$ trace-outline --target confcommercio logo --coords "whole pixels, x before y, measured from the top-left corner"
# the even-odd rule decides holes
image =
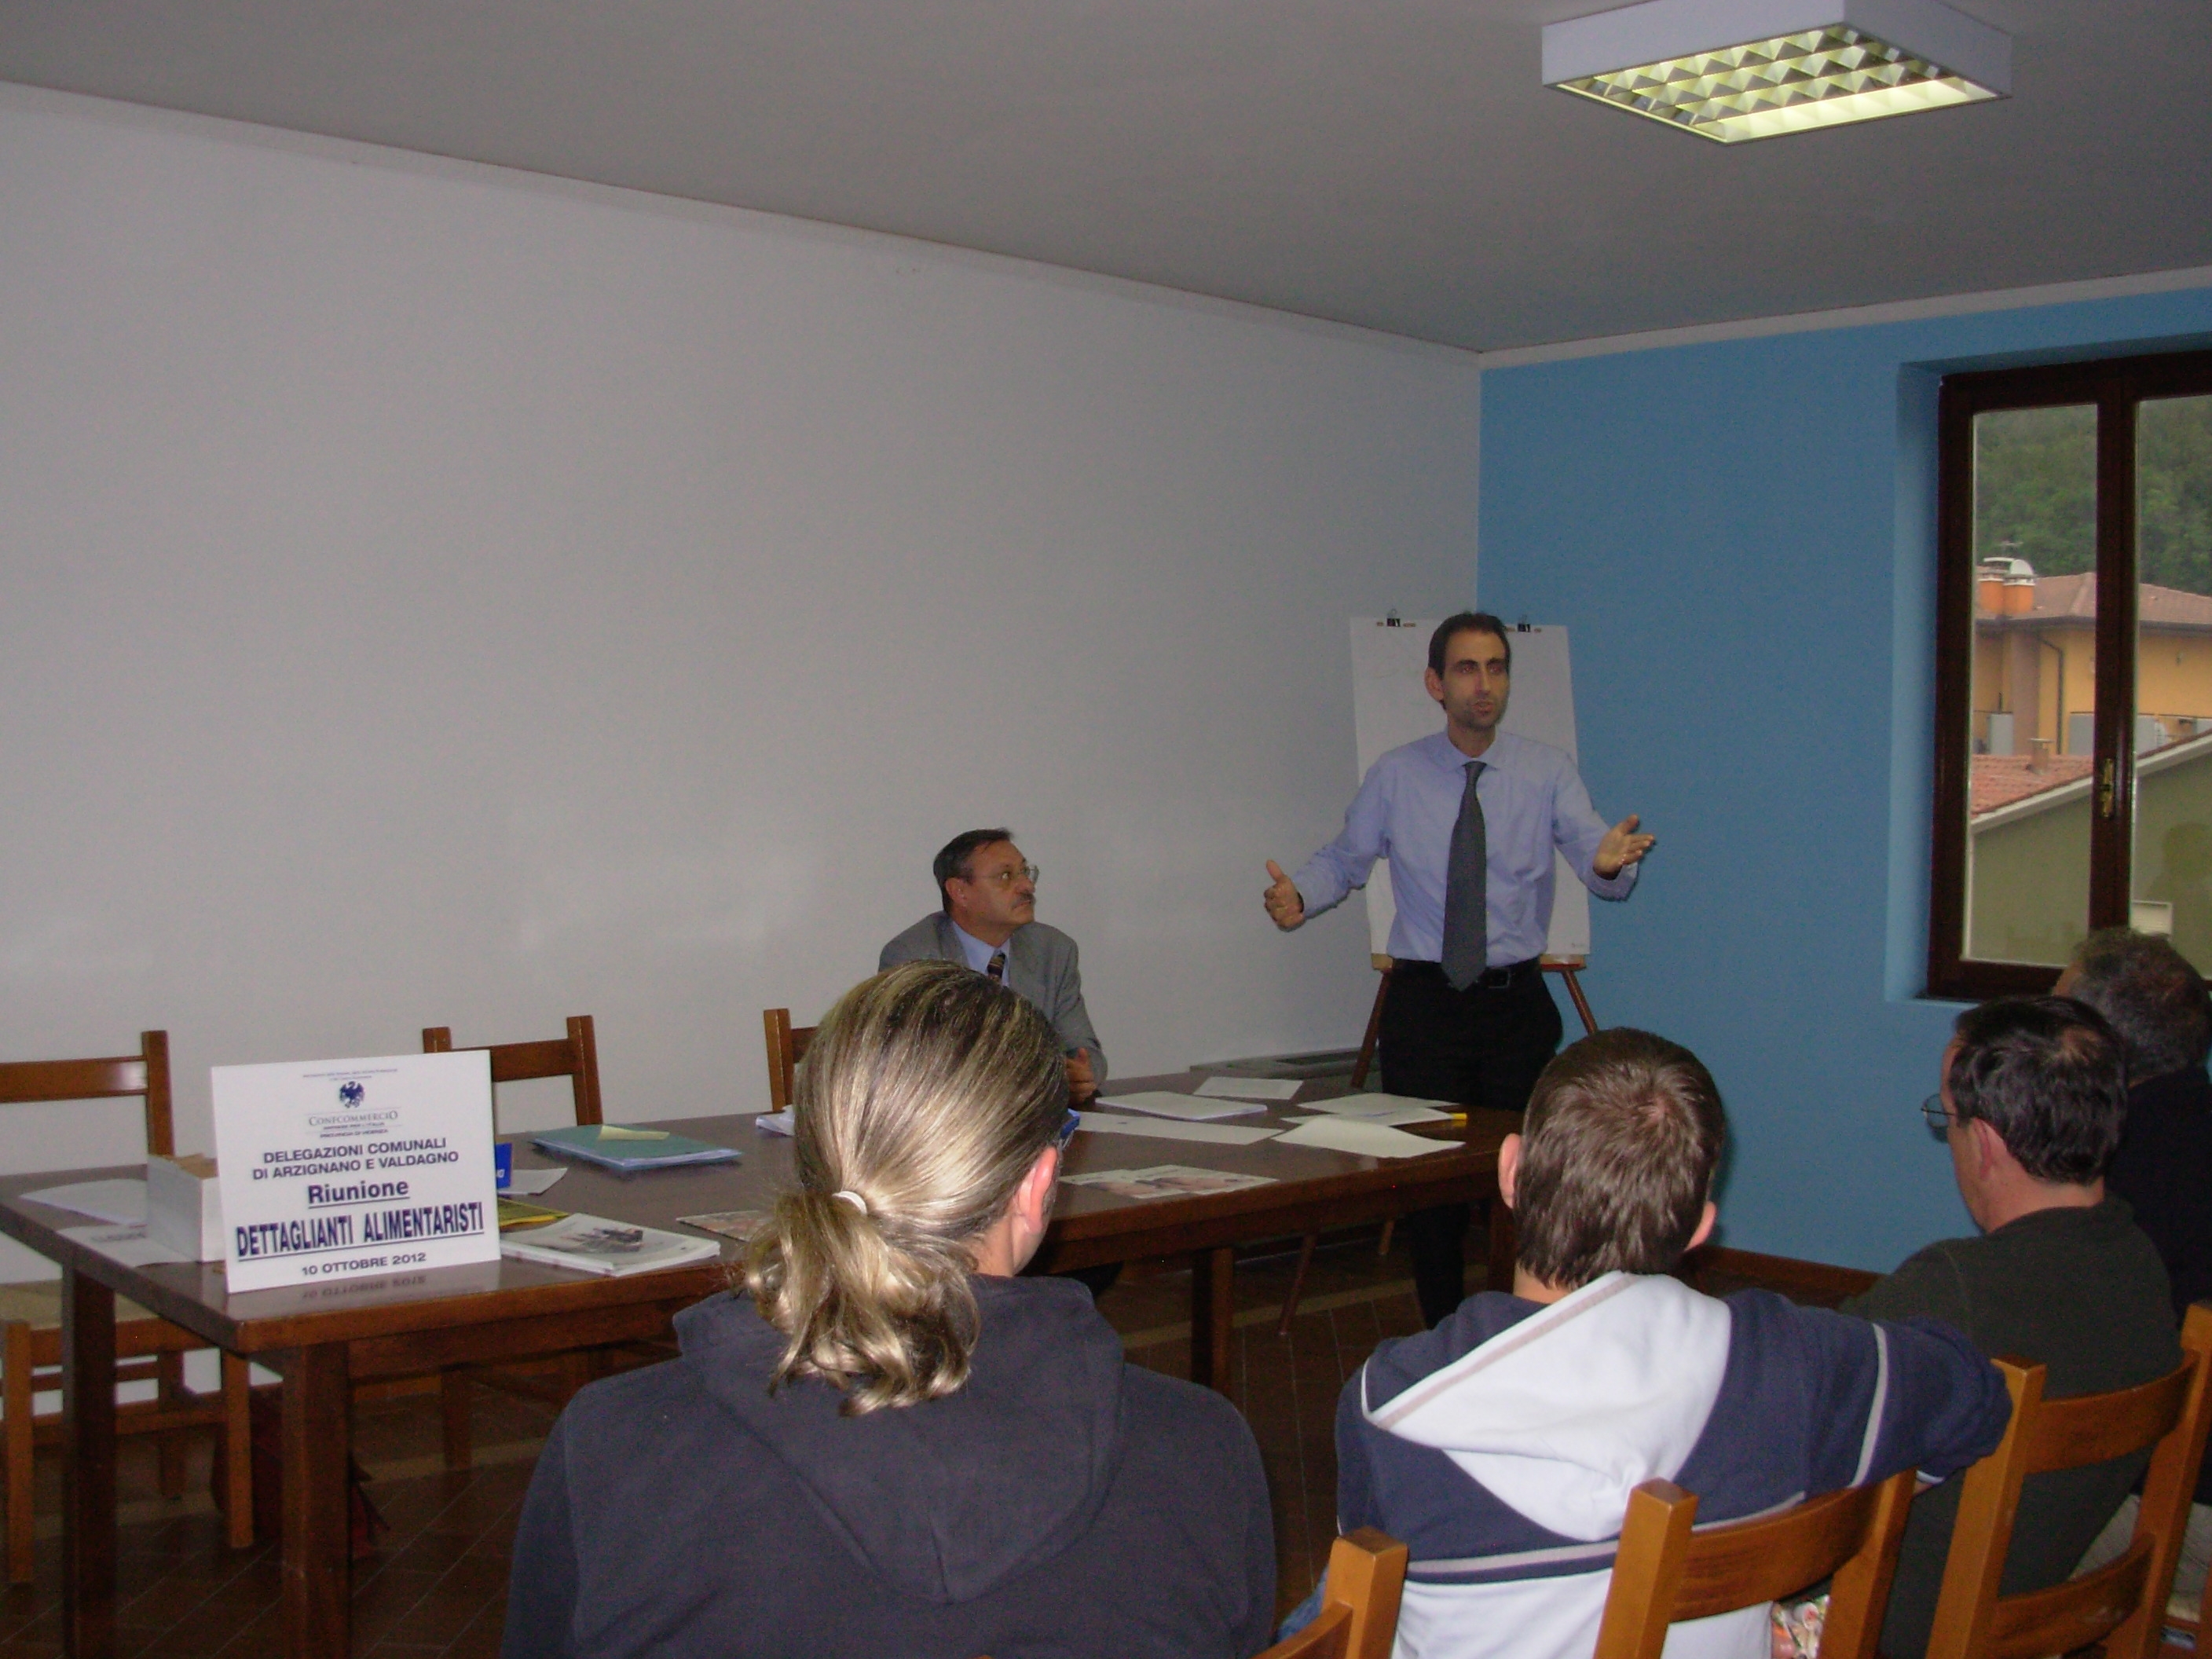
[[[347,1109],[358,1108],[364,1103],[366,1094],[365,1085],[356,1079],[348,1079],[340,1084],[337,1090],[338,1103]]]

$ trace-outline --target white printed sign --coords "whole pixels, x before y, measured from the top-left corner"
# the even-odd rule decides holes
[[[352,1060],[214,1067],[211,1073],[216,1147],[225,1226],[228,1288],[234,1292],[403,1270],[495,1261],[499,1257],[489,1056],[480,1050]]]

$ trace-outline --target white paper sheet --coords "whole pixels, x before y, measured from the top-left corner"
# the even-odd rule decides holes
[[[1190,1095],[1163,1091],[1142,1091],[1097,1099],[1097,1108],[1115,1111],[1133,1111],[1187,1121],[1206,1121],[1266,1110],[1264,1104],[1247,1101],[1200,1098]]]
[[[1464,1115],[1466,1109],[1449,1102],[1376,1092],[1368,1092],[1332,1099],[1303,1103],[1300,1109],[1332,1115],[1383,1120],[1394,1113],[1419,1109],[1435,1114],[1432,1117],[1410,1121],[1435,1121]]]
[[[1311,1146],[1378,1158],[1405,1158],[1453,1150],[1461,1143],[1413,1136],[1400,1129],[1356,1118],[1323,1117],[1311,1120],[1279,1136],[1279,1145]]]
[[[1302,1085],[1300,1080],[1290,1079],[1260,1079],[1217,1075],[1207,1078],[1196,1091],[1199,1095],[1210,1097],[1245,1099],[1272,1102],[1290,1101]]]
[[[133,1225],[106,1225],[60,1229],[61,1234],[125,1265],[136,1267],[164,1263],[184,1263],[190,1259],[149,1237],[144,1222]]]
[[[1400,1127],[1463,1120],[1465,1114],[1441,1106],[1386,1097],[1364,1096],[1347,1100],[1310,1103],[1302,1109],[1340,1119]]]
[[[1210,1122],[1191,1122],[1154,1117],[1122,1115],[1088,1109],[1079,1114],[1083,1129],[1095,1133],[1112,1133],[1228,1145],[1247,1145],[1274,1138],[1279,1132],[1271,1127],[1241,1127]]]
[[[794,1121],[791,1113],[787,1111],[771,1114],[763,1113],[754,1115],[756,1127],[759,1130],[788,1137],[793,1133]]]
[[[21,1197],[118,1225],[143,1225],[148,1220],[147,1186],[143,1179],[115,1178],[63,1185],[24,1193]]]
[[[508,1193],[515,1195],[533,1196],[542,1194],[560,1181],[568,1171],[566,1168],[541,1170],[519,1169],[512,1172]]]

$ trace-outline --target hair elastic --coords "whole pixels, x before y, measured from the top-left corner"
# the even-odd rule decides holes
[[[858,1193],[850,1189],[839,1189],[832,1194],[833,1199],[846,1202],[864,1216],[870,1214],[869,1206],[865,1198]]]

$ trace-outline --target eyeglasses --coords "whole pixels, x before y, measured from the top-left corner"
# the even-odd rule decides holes
[[[1072,1108],[1067,1110],[1065,1117],[1057,1132],[1054,1146],[1057,1152],[1064,1154],[1074,1135],[1081,1127],[1080,1114]]]
[[[988,883],[1002,887],[1009,886],[1018,878],[1025,878],[1033,885],[1039,880],[1040,872],[1037,866],[1028,863],[1018,866],[987,872],[973,878],[976,883]]]
[[[1948,1140],[1948,1130],[1954,1120],[1939,1091],[1927,1097],[1920,1104],[1920,1110],[1932,1133],[1936,1139]]]

